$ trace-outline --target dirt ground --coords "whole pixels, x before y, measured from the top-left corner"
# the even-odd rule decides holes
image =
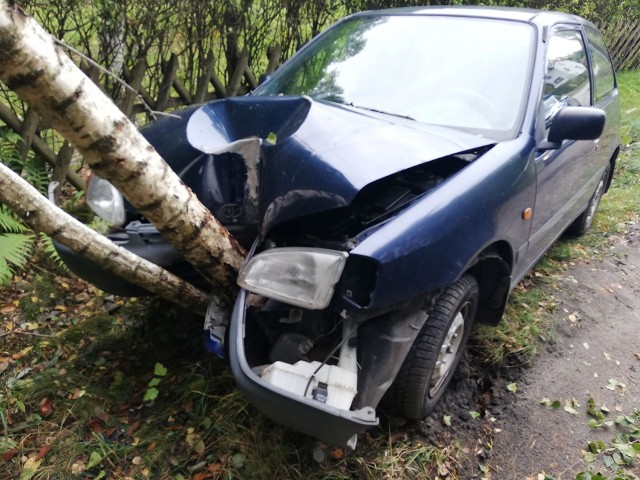
[[[431,439],[460,438],[463,452],[467,452],[467,462],[463,461],[464,478],[485,478],[495,480],[537,480],[546,474],[556,480],[574,479],[577,473],[590,469],[581,452],[587,450],[589,441],[602,440],[607,445],[617,432],[615,426],[589,429],[588,398],[592,397],[597,406],[606,405],[610,410],[609,416],[629,414],[640,407],[640,225],[630,225],[628,233],[623,237],[610,239],[610,250],[603,261],[579,264],[569,268],[553,294],[559,305],[555,312],[557,333],[545,352],[539,354],[534,365],[523,370],[502,372],[500,376],[479,372],[469,365],[474,360],[467,358],[462,364],[454,386],[444,399],[438,412],[420,426],[421,433]],[[553,409],[540,403],[544,397],[561,402],[561,408]],[[452,428],[442,428],[441,421],[443,415],[453,415]],[[592,471],[606,472],[602,459],[591,463]],[[566,403],[575,406],[576,414],[571,414],[563,409]],[[470,410],[482,412],[483,416],[476,420],[471,419]],[[518,386],[515,394],[506,388],[512,381]],[[628,470],[640,476],[640,466],[636,466]],[[624,388],[615,385],[615,381],[625,384]]]

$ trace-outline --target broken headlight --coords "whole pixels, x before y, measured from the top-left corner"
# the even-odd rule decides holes
[[[112,226],[122,226],[125,221],[125,217],[124,202],[122,194],[108,181],[96,175],[92,175],[88,183],[86,193],[86,202],[93,212],[106,221]]]
[[[348,253],[340,251],[314,248],[274,248],[254,256],[241,268],[238,278],[238,284],[243,288],[251,292],[296,306],[308,309],[323,309],[328,305],[332,297],[335,285],[338,281],[345,266]]]

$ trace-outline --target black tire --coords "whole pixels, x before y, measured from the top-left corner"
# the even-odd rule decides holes
[[[567,233],[572,236],[580,236],[585,234],[591,227],[603,195],[604,195],[609,178],[610,170],[610,164],[608,164],[605,169],[601,178],[585,210],[567,229]]]
[[[413,344],[387,396],[387,403],[392,410],[410,419],[422,419],[433,411],[450,381],[464,351],[471,329],[477,308],[479,287],[475,279],[471,276],[465,274],[456,282],[444,289],[438,298],[427,320]],[[443,360],[441,354],[445,356],[446,363],[440,371],[436,371],[436,363]],[[449,345],[446,351],[441,351],[447,341]]]

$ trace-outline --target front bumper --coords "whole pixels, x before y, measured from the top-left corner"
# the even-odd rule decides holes
[[[355,447],[358,433],[379,423],[374,408],[367,407],[354,411],[342,410],[319,402],[296,396],[289,392],[264,381],[251,369],[246,360],[244,345],[246,313],[246,293],[243,289],[237,298],[231,318],[229,350],[232,373],[240,389],[256,407],[266,415],[279,423],[333,445]]]

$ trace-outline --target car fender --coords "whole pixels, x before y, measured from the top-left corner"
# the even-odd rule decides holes
[[[505,242],[514,253],[527,241],[530,229],[530,218],[523,219],[523,212],[535,204],[535,166],[533,162],[535,143],[531,137],[524,135],[515,140],[502,143],[444,182],[437,188],[382,226],[351,251],[352,256],[367,257],[377,265],[377,279],[368,307],[378,308],[442,288],[452,283],[471,267],[487,247],[498,242]]]

